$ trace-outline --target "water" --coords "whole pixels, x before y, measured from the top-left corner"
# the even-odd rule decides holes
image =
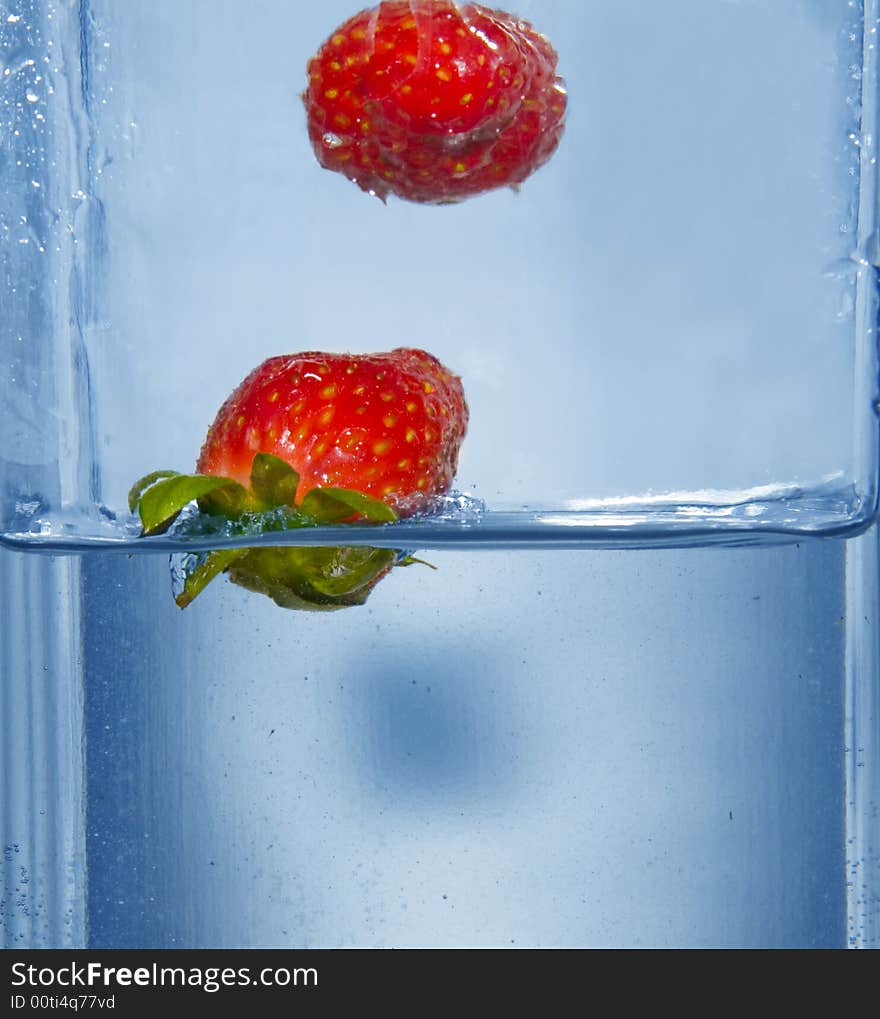
[[[0,327],[0,594],[2,609],[4,878],[0,927],[6,944],[58,946],[459,945],[877,945],[876,534],[869,526],[876,507],[876,5],[814,0],[644,3],[523,1],[516,8],[556,43],[571,102],[565,137],[555,157],[526,185],[442,209],[373,200],[314,162],[298,97],[308,56],[357,5],[341,0],[321,4],[8,0],[0,12],[2,173]],[[344,542],[417,551],[434,566],[393,570],[362,607],[328,614],[290,613],[220,577],[183,613],[173,603],[177,555],[241,542],[173,535],[142,540],[124,502],[132,480],[160,466],[190,471],[216,407],[251,368],[270,354],[314,348],[375,350],[422,344],[462,375],[472,414],[454,495],[434,518],[346,530]],[[266,543],[327,545],[342,541],[336,528],[267,537]]]
[[[81,823],[69,817],[68,855],[57,853],[62,817],[50,816],[52,839],[22,822],[5,838],[22,844],[10,875],[5,933],[45,943],[58,933],[14,906],[18,868],[48,856],[73,909],[88,905],[86,932],[92,946],[403,945],[840,945],[876,937],[870,811],[848,781],[848,766],[872,761],[847,722],[847,689],[876,690],[868,660],[847,661],[856,610],[868,611],[845,590],[844,543],[822,541],[779,549],[637,554],[622,552],[436,554],[437,571],[400,571],[377,588],[366,607],[325,615],[290,613],[221,581],[183,613],[173,605],[165,556],[50,558],[7,552],[3,590],[53,593],[71,569],[77,612],[69,657],[51,658],[52,638],[69,622],[61,617],[38,642],[24,638],[9,662],[5,710],[21,720],[4,755],[4,775],[18,777],[4,821],[44,809],[60,791],[50,778],[77,727],[63,712],[81,713],[85,808]],[[44,692],[53,706],[50,749],[26,711]],[[867,832],[845,831],[845,803],[856,795]],[[860,904],[849,901],[847,862],[853,865]]]

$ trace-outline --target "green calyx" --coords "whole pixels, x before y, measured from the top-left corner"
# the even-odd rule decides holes
[[[284,523],[291,528],[333,524],[356,519],[377,523],[397,521],[396,511],[384,503],[360,492],[337,488],[314,489],[307,493],[298,507],[295,498],[300,481],[299,474],[283,460],[271,454],[257,453],[252,464],[249,489],[229,478],[198,474],[186,475],[171,471],[156,471],[139,480],[129,491],[129,508],[140,515],[144,537],[165,533],[186,506],[196,500],[201,512],[211,516],[237,519],[246,514],[264,513],[281,508],[288,510]]]
[[[317,611],[325,611],[364,604],[373,587],[394,567],[397,554],[394,550],[369,547],[331,547],[299,548],[251,550],[228,568],[230,579],[244,588],[267,595],[281,607]]]
[[[390,523],[398,518],[393,508],[358,491],[336,488],[311,489],[297,505],[295,497],[301,478],[286,462],[273,455],[258,452],[253,459],[249,489],[231,479],[205,475],[185,475],[170,471],[156,471],[139,480],[129,492],[129,508],[140,516],[143,537],[166,533],[187,505],[196,502],[201,515],[215,525],[226,526],[229,533],[259,533],[350,522]],[[232,548],[188,557],[182,589],[175,600],[182,609],[191,603],[218,574],[227,573],[232,581],[244,588],[267,595],[282,607],[323,611],[363,604],[374,586],[396,565],[408,565],[417,561],[394,550],[366,547]]]

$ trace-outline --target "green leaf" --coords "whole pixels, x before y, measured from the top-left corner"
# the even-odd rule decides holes
[[[375,584],[393,567],[397,553],[393,550],[364,547],[353,548],[319,547],[253,548],[229,568],[229,577],[232,582],[249,590],[268,596],[283,608],[325,611],[363,604]]]
[[[252,464],[251,479],[251,487],[258,500],[267,507],[286,505],[294,505],[294,497],[300,481],[299,474],[281,458],[268,453],[256,453]]]
[[[309,491],[302,501],[300,508],[301,512],[311,517],[318,523],[337,523],[359,516],[369,521],[379,523],[389,523],[397,520],[397,515],[391,507],[380,501],[357,491],[330,487],[326,488],[316,488]]]
[[[408,555],[397,561],[396,566],[405,567],[418,564],[429,568],[435,571],[439,570],[435,565],[427,561],[418,558],[411,555]]]
[[[198,504],[201,512],[210,516],[220,516],[229,518],[238,516],[249,507],[252,501],[247,491],[244,487],[228,479],[223,480],[229,480],[228,485],[213,490],[202,496],[198,497]]]
[[[142,478],[135,483],[130,490],[128,497],[128,503],[130,511],[134,512],[145,491],[154,484],[161,479],[177,476],[179,472],[168,470],[159,470],[151,473]]]
[[[218,574],[228,569],[235,561],[244,557],[248,553],[248,549],[228,549],[209,552],[202,562],[187,575],[182,592],[176,597],[175,601],[180,608],[186,608]]]
[[[226,478],[198,475],[176,475],[152,485],[141,497],[138,504],[138,510],[142,522],[144,535],[155,535],[165,531],[189,502],[225,488],[243,490],[238,483]]]
[[[356,547],[327,550],[331,559],[319,570],[313,571],[309,578],[312,588],[321,595],[334,598],[343,597],[367,586],[393,567],[397,553],[393,550],[370,547]]]

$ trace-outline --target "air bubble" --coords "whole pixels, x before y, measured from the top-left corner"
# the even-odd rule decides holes
[[[337,134],[330,132],[323,134],[322,141],[325,147],[332,149],[340,147],[343,143],[342,139]]]

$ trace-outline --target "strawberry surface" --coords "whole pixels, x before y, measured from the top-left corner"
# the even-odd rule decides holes
[[[566,105],[565,85],[556,73],[557,56],[552,44],[526,21],[507,13],[472,4],[459,5],[451,0],[390,0],[353,16],[330,36],[308,65],[309,85],[304,95],[310,140],[321,166],[341,173],[384,200],[389,193],[421,203],[452,203],[500,186],[517,186],[548,160],[560,142]]]
[[[248,487],[255,455],[262,452],[281,458],[299,474],[298,503],[313,488],[334,487],[358,491],[389,504],[402,517],[430,508],[433,498],[449,490],[456,470],[459,450],[467,426],[468,412],[460,379],[424,350],[402,348],[386,353],[357,355],[308,352],[270,358],[250,373],[224,403],[207,435],[196,466],[199,474],[227,477]]]

